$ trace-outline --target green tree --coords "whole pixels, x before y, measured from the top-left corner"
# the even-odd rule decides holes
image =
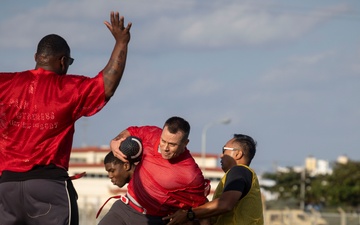
[[[305,198],[304,200],[305,204],[319,204],[327,206],[333,206],[337,207],[340,206],[355,209],[360,206],[360,162],[350,161],[348,163],[344,164],[335,163],[333,169],[333,173],[329,175],[321,175],[311,176],[306,171],[305,175],[305,179],[302,179],[301,174],[288,167],[288,172],[265,173],[261,176],[266,179],[270,179],[275,181],[275,185],[270,187],[262,186],[264,189],[269,191],[274,194],[278,194],[279,200],[287,201],[291,199],[296,200],[298,204],[300,204],[301,198],[301,187],[302,181],[305,186]]]
[[[263,187],[264,189],[269,191],[274,194],[277,194],[280,200],[283,200],[298,199],[298,203],[300,202],[300,198],[299,200],[300,195],[301,175],[299,172],[295,172],[292,168],[288,168],[288,172],[265,173],[262,176],[263,178],[273,180],[275,181],[275,185],[270,187],[264,186]]]
[[[330,175],[316,175],[318,176],[309,177],[308,180],[309,181],[306,188],[305,197],[305,203],[307,204],[324,205],[322,206],[327,205],[328,199],[329,180]]]
[[[348,206],[354,208],[360,206],[360,162],[352,161],[347,162],[349,163],[344,164],[336,163],[333,169],[333,172],[329,179],[329,187],[327,190],[328,198],[330,205],[335,205]]]

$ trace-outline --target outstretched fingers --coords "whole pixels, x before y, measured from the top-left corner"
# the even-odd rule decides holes
[[[118,20],[121,20],[119,19],[120,17],[119,12],[111,12],[110,16],[110,20],[112,25],[115,26],[119,27],[119,23],[120,24],[122,23]],[[123,20],[123,17],[122,18]]]
[[[127,25],[128,26],[124,29],[128,31],[126,32],[129,32],[131,28],[132,24],[130,21]]]
[[[118,23],[119,19],[119,12],[115,12],[111,11],[110,14],[110,23],[107,21],[104,22],[104,23],[108,28],[111,32],[115,26],[118,26],[119,22]]]
[[[113,10],[110,14],[110,22],[106,21],[104,23],[116,39],[122,38],[128,41],[130,38],[129,34],[132,23],[128,23],[127,27],[125,29],[124,24],[124,16],[120,16],[119,12],[115,12]]]

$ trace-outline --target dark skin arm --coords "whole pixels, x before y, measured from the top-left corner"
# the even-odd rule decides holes
[[[110,22],[106,21],[104,23],[113,35],[115,39],[115,45],[108,63],[103,70],[103,74],[106,100],[109,100],[114,94],[119,84],[123,74],[125,67],[127,57],[128,45],[130,38],[130,29],[133,23],[129,23],[125,29],[124,24],[124,17],[119,15],[119,12],[110,12]]]
[[[218,198],[212,201],[206,203],[198,207],[192,209],[195,214],[196,218],[199,219],[211,217],[215,216],[231,211],[239,200],[242,194],[242,192],[236,191],[226,191]],[[187,210],[183,210],[181,209],[179,210],[173,214],[163,218],[165,220],[170,219],[171,221],[167,224],[170,225],[183,224],[187,222]]]
[[[115,157],[119,158],[120,160],[124,162],[128,162],[128,159],[127,161],[126,157],[119,149],[121,142],[126,139],[126,137],[130,136],[130,132],[126,130],[124,130],[118,134],[115,138],[111,140],[110,144],[110,148],[113,153]]]

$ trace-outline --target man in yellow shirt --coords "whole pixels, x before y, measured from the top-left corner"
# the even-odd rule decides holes
[[[163,218],[172,220],[167,225],[180,224],[198,219],[207,218],[211,217],[212,224],[219,225],[264,225],[263,215],[263,211],[260,188],[257,176],[253,170],[249,166],[256,152],[256,142],[249,136],[241,134],[234,134],[234,137],[228,141],[222,149],[221,162],[221,166],[225,174],[216,189],[213,200],[198,207],[185,210],[179,210],[175,213]]]

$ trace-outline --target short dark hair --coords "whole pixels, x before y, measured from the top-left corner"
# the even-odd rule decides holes
[[[60,36],[56,34],[49,34],[42,38],[38,44],[37,49],[37,54],[54,55],[59,55],[63,54],[66,55],[70,55],[70,48],[65,39]]]
[[[105,156],[104,160],[104,164],[109,163],[118,164],[122,164],[123,162],[121,160],[114,156],[113,152],[111,151]]]
[[[176,133],[180,131],[184,133],[184,135],[183,140],[187,140],[189,136],[190,132],[190,124],[184,119],[180,117],[174,116],[170,118],[165,122],[164,127],[167,126],[167,127],[171,134],[172,133]]]
[[[234,134],[234,142],[239,143],[244,152],[245,156],[247,156],[249,163],[250,164],[255,155],[256,151],[256,147],[257,143],[253,138],[247,135],[241,134]]]

